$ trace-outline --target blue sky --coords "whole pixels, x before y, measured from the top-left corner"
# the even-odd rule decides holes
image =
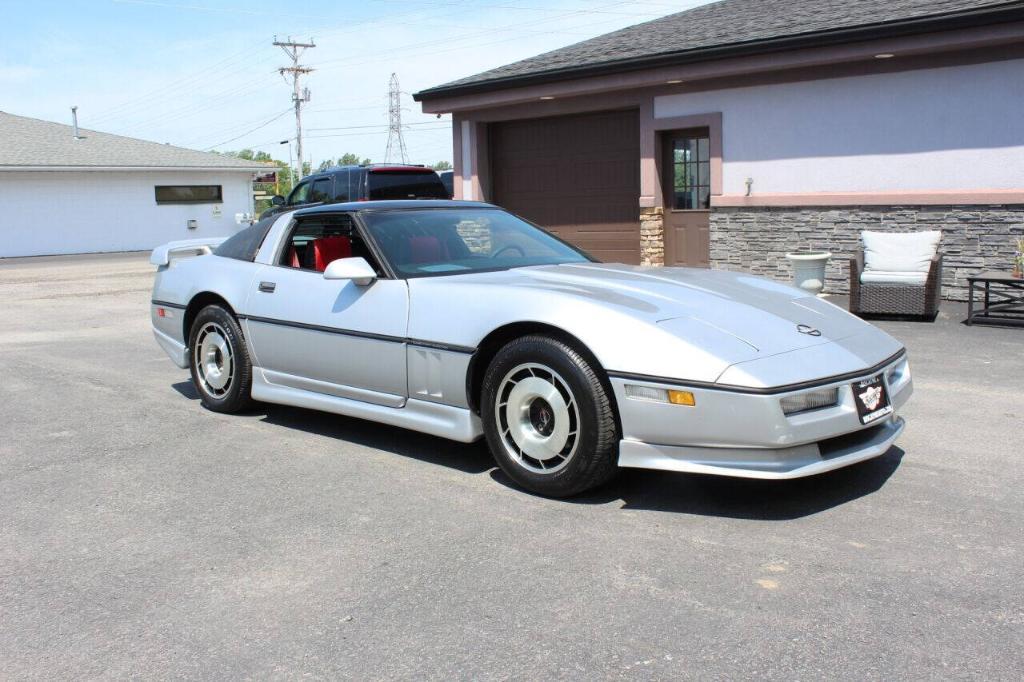
[[[402,0],[267,2],[260,0],[3,0],[4,44],[0,51],[0,110],[50,120],[69,121],[69,105],[77,104],[82,127],[197,148],[224,150],[256,147],[287,159],[287,149],[276,142],[294,135],[294,119],[290,112],[290,88],[274,70],[288,61],[280,49],[271,45],[274,35],[316,39],[317,47],[307,52],[302,62],[317,68],[305,81],[313,95],[304,117],[308,151],[316,162],[348,151],[380,161],[386,145],[386,97],[389,75],[394,71],[408,93],[699,4],[699,0]],[[423,115],[409,96],[405,96],[406,140],[413,162],[451,160],[451,134],[447,120]]]

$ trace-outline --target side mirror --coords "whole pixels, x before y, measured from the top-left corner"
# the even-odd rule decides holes
[[[283,196],[279,195],[274,195],[271,199],[271,205],[276,206],[282,206],[286,204],[286,200]]]
[[[361,257],[350,257],[335,260],[329,263],[323,274],[325,280],[350,280],[359,286],[366,286],[370,284],[377,278],[377,274],[366,260]]]

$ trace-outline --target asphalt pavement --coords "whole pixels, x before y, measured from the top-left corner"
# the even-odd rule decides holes
[[[266,404],[242,416],[217,415],[202,408],[185,372],[172,365],[151,337],[148,315],[152,269],[143,255],[0,260],[0,676],[9,679],[107,678],[566,679],[1019,679],[1024,668],[1024,473],[1024,329],[964,327],[962,305],[946,304],[936,323],[879,322],[908,346],[917,391],[904,411],[907,432],[885,457],[797,482],[764,482],[630,470],[594,493],[569,501],[548,500],[518,491],[496,470],[484,444],[462,445],[364,421]]]

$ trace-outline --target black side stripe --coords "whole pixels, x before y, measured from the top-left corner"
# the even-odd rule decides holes
[[[154,299],[150,301],[154,305],[162,307],[183,310],[184,310],[188,307],[186,305],[178,304]]]
[[[392,343],[407,344],[458,353],[471,354],[475,352],[476,348],[424,340],[345,329],[249,315],[238,315],[238,319],[245,319],[254,322],[295,328],[352,337],[369,339]]]
[[[691,381],[673,378],[614,371],[607,371],[608,376],[622,379],[657,383],[725,392],[764,395],[770,395],[811,388],[859,378],[880,372],[883,368],[899,359],[905,355],[906,349],[902,349],[885,360],[869,368],[809,381],[764,388],[756,388],[696,381]]]

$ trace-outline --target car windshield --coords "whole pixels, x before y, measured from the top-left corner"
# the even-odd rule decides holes
[[[366,226],[398,274],[404,277],[421,277],[471,273],[535,265],[590,262],[590,258],[580,251],[538,228],[499,209],[418,209],[367,211],[362,215]]]

